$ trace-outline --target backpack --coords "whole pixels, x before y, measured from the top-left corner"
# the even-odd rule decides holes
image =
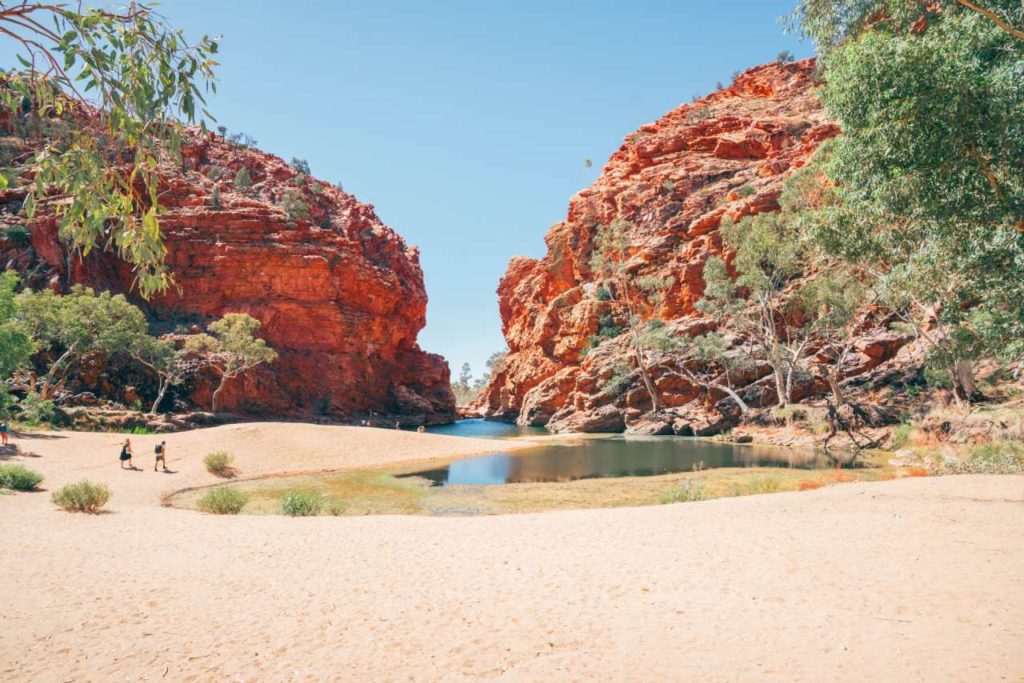
[[[154,452],[158,455],[162,454],[163,452],[163,446],[162,444],[158,444],[155,448]]]

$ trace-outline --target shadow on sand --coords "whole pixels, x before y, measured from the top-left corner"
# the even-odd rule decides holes
[[[29,452],[21,451],[17,445],[13,444],[8,444],[0,447],[0,461],[6,461],[16,457],[25,458],[40,458],[40,455]]]
[[[12,431],[10,436],[22,439],[64,439],[69,438],[65,435],[48,433],[44,432],[16,432]]]

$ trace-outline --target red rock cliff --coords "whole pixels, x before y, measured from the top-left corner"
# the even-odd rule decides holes
[[[778,209],[777,200],[787,173],[807,163],[821,142],[838,134],[838,127],[827,118],[812,88],[813,61],[757,66],[740,75],[731,86],[677,109],[630,135],[608,161],[595,183],[571,199],[567,220],[552,226],[545,238],[548,250],[543,259],[513,258],[498,288],[501,316],[509,350],[504,370],[493,379],[477,406],[485,414],[566,431],[620,431],[644,411],[645,394],[638,387],[619,399],[601,390],[601,382],[611,374],[615,359],[624,357],[625,348],[585,356],[582,352],[589,338],[597,332],[599,304],[594,301],[589,262],[596,227],[623,218],[633,225],[629,239],[635,254],[627,269],[636,277],[647,275],[671,276],[674,282],[659,315],[679,329],[700,323],[692,308],[703,292],[702,266],[710,255],[722,252],[718,228],[724,216],[735,218]],[[701,412],[700,389],[676,378],[660,377],[657,384],[670,410],[689,405]]]
[[[158,325],[202,324],[231,311],[247,312],[263,323],[263,336],[280,354],[278,362],[226,387],[222,404],[226,410],[261,415],[328,413],[350,415],[371,411],[414,416],[416,421],[447,421],[455,415],[447,364],[440,356],[424,353],[415,341],[425,322],[426,298],[418,251],[381,222],[370,205],[360,203],[351,195],[308,176],[301,176],[278,157],[227,143],[222,137],[193,130],[184,152],[183,168],[164,168],[162,229],[168,252],[167,263],[177,285],[146,303],[136,299]],[[133,278],[130,268],[109,254],[95,254],[85,259],[69,258],[57,239],[53,220],[44,218],[31,224],[33,254],[13,256],[9,264],[32,270],[33,277],[61,290],[77,282],[121,292],[130,292]],[[190,389],[192,402],[208,408],[211,382],[197,381]],[[308,205],[308,218],[290,219],[283,207],[286,197]],[[252,188],[236,191],[233,180],[243,167],[252,177]],[[0,201],[20,204],[17,190]],[[7,225],[18,219],[7,214]]]

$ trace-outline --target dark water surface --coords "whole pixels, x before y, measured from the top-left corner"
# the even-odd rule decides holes
[[[832,461],[814,454],[775,448],[717,443],[684,437],[651,437],[610,435],[594,438],[583,438],[567,443],[551,443],[520,451],[473,457],[455,461],[446,466],[410,474],[428,479],[433,485],[490,485],[532,482],[565,482],[579,479],[658,475],[692,470],[697,466],[704,468],[739,467],[785,467],[820,468],[835,465]],[[465,420],[431,430],[432,432],[452,435],[497,438],[543,434],[546,430],[478,420]]]

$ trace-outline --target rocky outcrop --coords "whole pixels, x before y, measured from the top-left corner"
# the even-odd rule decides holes
[[[546,235],[547,253],[542,259],[513,258],[498,287],[500,313],[509,351],[502,372],[496,375],[474,407],[484,415],[564,431],[636,431],[642,433],[709,434],[732,423],[726,404],[673,372],[655,371],[655,382],[667,411],[651,417],[648,394],[636,383],[619,393],[604,389],[616,368],[627,358],[628,347],[621,338],[603,342],[597,350],[585,354],[589,339],[598,332],[600,308],[589,263],[597,228],[622,218],[631,224],[629,274],[636,278],[652,275],[673,280],[657,315],[676,331],[698,333],[709,325],[693,309],[704,290],[703,266],[710,255],[723,253],[718,229],[723,221],[775,210],[786,175],[807,163],[821,143],[839,134],[838,126],[827,118],[814,91],[812,60],[790,64],[770,64],[747,70],[726,88],[677,109],[631,134],[607,162],[595,183],[571,199],[567,219],[553,226]],[[894,355],[901,342],[880,340],[856,356],[857,371],[864,372]],[[747,395],[755,405],[772,394],[763,378],[768,368],[756,368],[748,378]]]
[[[129,294],[149,315],[157,330],[194,329],[228,312],[245,312],[261,320],[263,336],[280,354],[277,362],[228,385],[220,398],[224,410],[241,414],[354,416],[372,412],[405,415],[410,422],[450,421],[455,415],[447,365],[440,356],[425,353],[416,344],[417,333],[425,324],[426,297],[418,251],[380,221],[372,206],[361,203],[344,191],[298,172],[278,157],[229,143],[218,135],[191,130],[183,154],[183,166],[163,167],[161,224],[174,286],[146,302],[134,295],[132,269],[112,254],[94,252],[84,259],[69,255],[57,236],[53,218],[44,216],[31,223],[31,246],[1,243],[9,267],[17,267],[36,285],[64,290],[76,282]],[[0,196],[0,206],[8,207],[1,220],[7,227],[24,221],[17,214],[24,191],[15,189]],[[201,408],[208,408],[213,379],[200,377],[186,388],[188,401]],[[252,180],[234,182],[240,171]]]

